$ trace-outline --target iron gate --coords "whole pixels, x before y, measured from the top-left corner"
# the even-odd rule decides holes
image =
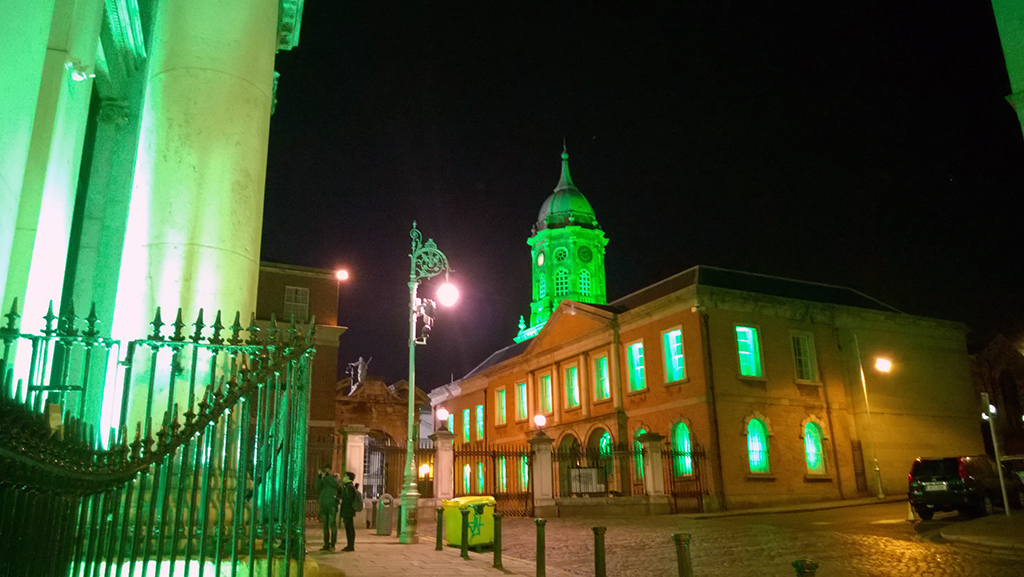
[[[481,443],[457,446],[454,451],[454,493],[456,497],[475,495],[492,495],[496,501],[496,512],[510,516],[533,516],[533,487],[531,481],[532,454],[528,446],[500,445],[489,448]]]

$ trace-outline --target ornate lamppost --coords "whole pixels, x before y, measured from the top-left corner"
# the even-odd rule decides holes
[[[412,239],[411,266],[409,285],[410,293],[409,370],[408,387],[408,434],[403,491],[401,495],[402,513],[399,536],[400,544],[418,543],[417,528],[418,502],[419,496],[415,463],[416,434],[415,385],[415,348],[417,344],[424,344],[433,321],[434,303],[431,299],[418,299],[417,288],[421,281],[445,273],[446,279],[450,270],[446,256],[436,246],[433,240],[429,239],[424,243],[414,221],[410,235]],[[446,306],[453,305],[458,296],[458,290],[446,282],[438,291],[438,300]],[[420,318],[424,321],[421,334],[417,337],[417,322]]]

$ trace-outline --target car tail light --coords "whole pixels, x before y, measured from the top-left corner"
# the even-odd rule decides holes
[[[958,459],[958,473],[961,479],[966,480],[967,476],[966,468],[965,464],[964,459]]]

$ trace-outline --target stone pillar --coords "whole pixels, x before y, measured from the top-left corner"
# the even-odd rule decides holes
[[[350,425],[340,430],[343,442],[344,455],[343,459],[344,467],[339,471],[334,471],[340,475],[344,475],[346,471],[351,471],[354,475],[353,482],[360,486],[360,492],[363,488],[364,467],[365,459],[365,449],[368,430],[364,425]],[[354,520],[355,526],[365,526],[366,517],[369,513],[369,509],[365,508],[360,512],[356,513]]]
[[[529,442],[534,453],[534,457],[531,469],[531,481],[533,485],[534,507],[534,517],[558,517],[558,509],[553,496],[552,459],[552,446],[553,440],[540,430]]]
[[[180,305],[186,319],[193,319],[202,306],[211,319],[217,308],[230,317],[239,310],[244,324],[255,307],[268,140],[278,23],[278,0],[178,0],[157,3],[153,27],[153,49],[149,69],[135,176],[124,247],[123,266],[120,274],[115,329],[119,337],[135,338],[146,335],[148,323],[158,305],[171,317]]]
[[[4,80],[0,96],[0,308],[6,314],[14,296],[19,297],[19,307],[24,304],[21,294],[10,295],[5,292],[15,235],[19,204],[43,73],[43,69],[55,0],[39,0],[32,2],[6,2],[0,5],[0,53],[5,54],[0,64],[0,75]]]
[[[177,0],[157,3],[153,19],[153,46],[147,77],[132,195],[128,213],[113,330],[115,338],[129,339],[147,336],[155,309],[162,308],[164,322],[171,322],[180,306],[186,323],[192,323],[201,307],[211,320],[218,309],[224,312],[227,325],[238,311],[245,326],[255,308],[270,116],[278,25],[278,0]],[[161,407],[168,403],[167,379],[157,374],[152,406]],[[128,422],[140,421],[145,412],[133,395]],[[147,377],[141,374],[137,388]]]
[[[449,500],[454,498],[454,434],[443,427],[430,437],[434,444],[435,451],[434,466],[434,492],[437,503],[435,506],[440,506],[441,500]]]
[[[654,433],[645,433],[639,437],[643,456],[644,486],[648,497],[658,497],[666,495],[665,490],[661,448],[664,436]]]

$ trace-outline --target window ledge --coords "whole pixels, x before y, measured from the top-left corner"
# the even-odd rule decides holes
[[[509,424],[506,422],[501,422],[503,423],[499,423],[495,424],[495,429],[504,428]]]
[[[684,377],[683,379],[667,382],[664,385],[668,387],[681,385],[689,383],[690,379],[688,377]]]
[[[776,477],[773,473],[747,473],[747,481],[775,481]]]
[[[644,388],[636,390],[631,390],[627,392],[627,396],[634,396],[644,394],[648,392],[648,388],[645,386]]]
[[[610,398],[598,399],[593,401],[593,405],[598,405],[610,403],[613,400],[609,397]]]
[[[574,405],[576,406],[567,407],[562,411],[565,413],[569,413],[573,412],[580,411],[582,406],[580,405]]]
[[[742,381],[759,382],[767,382],[768,378],[764,376],[758,377],[751,376],[737,375],[737,379]]]
[[[796,379],[794,382],[796,385],[813,386],[819,387],[823,384],[820,380],[814,381]]]
[[[816,474],[807,473],[805,476],[805,482],[833,482],[833,477],[829,474]]]

